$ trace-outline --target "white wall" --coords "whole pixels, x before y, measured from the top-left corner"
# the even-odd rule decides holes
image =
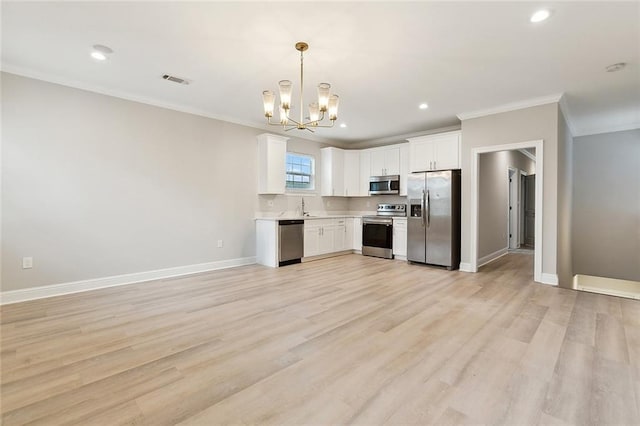
[[[574,158],[573,179],[573,229],[572,233],[573,273],[621,279],[640,281],[640,129],[635,130],[578,137],[574,138],[573,151]]]
[[[471,173],[472,149],[476,148],[538,140],[543,140],[544,170],[544,197],[542,233],[543,245],[542,274],[556,275],[557,235],[557,175],[558,163],[557,159],[558,143],[558,103],[553,103],[534,107],[465,120],[462,121],[461,165],[462,169],[462,230],[461,263],[471,263],[471,244],[470,240],[471,222]]]
[[[570,131],[562,111],[558,108],[558,211],[557,216],[558,220],[557,229],[557,266],[559,286],[567,288],[573,288],[572,248],[571,246],[572,232],[572,205],[573,169],[573,139]]]
[[[255,253],[254,215],[256,208],[256,136],[259,130],[3,73],[2,78],[2,290],[6,291],[222,260],[252,257]],[[33,269],[21,269],[23,256],[33,256]],[[224,248],[216,248],[218,238],[224,240]]]

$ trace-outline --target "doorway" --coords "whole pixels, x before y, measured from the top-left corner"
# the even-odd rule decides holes
[[[479,263],[478,253],[479,213],[479,169],[480,155],[484,153],[491,153],[500,151],[523,150],[530,148],[535,148],[536,158],[535,171],[532,175],[537,176],[536,180],[543,183],[543,140],[536,140],[526,142],[473,148],[471,154],[471,212],[470,247],[471,251],[469,272],[477,272]],[[543,184],[538,184],[531,187],[534,197],[534,212],[539,213],[532,216],[533,224],[534,262],[534,281],[549,284],[557,284],[549,280],[543,280],[542,267],[543,244],[542,239]]]

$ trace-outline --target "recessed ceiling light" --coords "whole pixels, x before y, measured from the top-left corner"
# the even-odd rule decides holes
[[[545,9],[543,9],[536,12],[531,16],[530,21],[530,22],[535,23],[541,22],[547,19],[550,15],[550,11]]]
[[[345,128],[348,126],[344,123],[341,123],[340,126],[341,128]]]
[[[618,63],[610,65],[605,68],[606,70],[606,72],[614,72],[619,71],[626,67],[627,64],[623,62],[619,63]]]
[[[102,61],[106,60],[107,59],[106,55],[101,52],[96,51],[92,51],[94,52],[91,52],[91,57],[97,60]]]
[[[419,105],[419,109],[426,110],[424,109],[428,109],[428,105],[427,103],[423,103]]]
[[[112,49],[106,46],[102,45],[93,45],[92,47],[93,49],[91,53],[91,57],[99,61],[103,61],[107,59],[109,54],[113,53]]]

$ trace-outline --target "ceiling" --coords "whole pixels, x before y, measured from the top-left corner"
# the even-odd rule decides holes
[[[563,102],[574,136],[640,127],[640,2],[296,2],[51,2],[2,2],[2,70],[256,127],[264,127],[261,93],[267,89],[276,90],[279,79],[294,81],[293,116],[299,115],[299,53],[293,48],[297,41],[307,41],[311,47],[305,54],[305,105],[312,101],[317,83],[327,81],[340,97],[339,123],[346,123],[346,128],[317,129],[315,137],[343,144],[373,142],[459,124],[458,116],[515,104],[564,94]],[[108,61],[100,63],[88,57],[93,44],[103,44],[114,50]],[[542,6],[552,9],[552,16],[542,23],[532,24],[528,17]],[[167,73],[191,80],[190,86],[170,83],[160,77]],[[629,64],[623,71],[607,73],[604,67],[621,61]],[[417,106],[424,101],[430,106],[424,111]]]

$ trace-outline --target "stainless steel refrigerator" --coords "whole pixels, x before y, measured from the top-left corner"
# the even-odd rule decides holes
[[[459,269],[460,255],[461,175],[460,170],[446,170],[441,171],[414,173],[409,175],[407,184],[409,209],[408,214],[407,245],[407,259],[412,262],[417,262],[447,267],[448,270]]]

